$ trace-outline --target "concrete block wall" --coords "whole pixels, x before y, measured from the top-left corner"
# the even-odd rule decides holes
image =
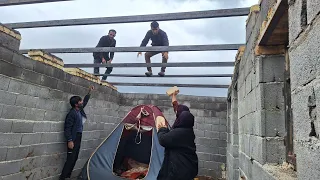
[[[320,3],[316,0],[297,0],[295,1],[289,1],[289,30],[290,34],[289,38],[289,51],[290,65],[291,87],[294,135],[294,153],[296,154],[297,172],[299,179],[316,179],[320,176],[319,165],[320,159],[319,155],[320,151],[319,147],[320,119],[320,108],[320,53],[319,51],[320,47]]]
[[[223,178],[226,164],[226,159],[227,119],[226,121],[227,109],[226,98],[214,97],[202,97],[178,95],[178,102],[188,106],[195,117],[195,125],[194,129],[196,137],[196,142],[199,161],[199,175],[204,176],[210,176],[216,178]],[[160,108],[171,125],[173,125],[175,118],[175,114],[173,110],[170,97],[166,95],[138,94],[121,94],[120,102],[121,104],[119,114],[120,116],[124,116],[132,108],[139,104],[152,104],[157,106]]]
[[[30,59],[17,53],[19,47],[20,41],[0,31],[0,139],[0,179],[6,180],[43,179],[57,179],[61,172],[66,155],[66,143],[64,138],[63,129],[65,117],[70,108],[69,99],[72,95],[79,95],[83,97],[87,93],[89,85],[94,85],[96,89],[92,94],[91,98],[85,110],[88,115],[88,119],[85,123],[81,150],[73,175],[77,175],[93,151],[111,131],[119,121],[118,113],[119,105],[119,93],[114,90],[66,73],[59,69]]]
[[[266,20],[268,12],[276,1],[261,0],[259,5],[261,9],[253,8],[248,18],[246,26],[247,30],[246,47],[243,54],[236,63],[233,82],[229,89],[228,104],[229,102],[228,119],[228,127],[227,168],[227,173],[228,179],[242,179],[251,180],[278,179],[280,165],[285,161],[285,157],[286,150],[284,145],[285,129],[284,98],[283,94],[285,63],[285,57],[283,54],[273,55],[255,55],[255,50],[257,41],[263,21]],[[291,179],[295,179],[294,175],[289,175]]]

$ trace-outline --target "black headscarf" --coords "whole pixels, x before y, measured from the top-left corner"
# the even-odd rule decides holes
[[[184,105],[180,105],[182,104],[178,105],[176,116],[177,119],[183,111],[190,111],[188,107]]]
[[[194,124],[194,116],[188,111],[183,111],[176,120],[173,126],[173,128],[193,128]]]

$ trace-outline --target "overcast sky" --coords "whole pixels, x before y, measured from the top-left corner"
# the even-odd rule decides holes
[[[120,0],[116,1],[102,0],[77,0],[68,2],[52,3],[5,7],[0,7],[0,22],[4,23],[61,19],[102,17],[134,15],[166,13],[233,8],[248,7],[256,4],[259,0]],[[146,33],[150,28],[150,22],[143,23],[114,24],[102,25],[96,25],[65,27],[40,28],[34,29],[21,29],[22,38],[21,49],[32,48],[95,47],[101,36],[106,35],[109,29],[116,29],[117,33],[117,47],[130,46],[139,46]],[[232,17],[228,18],[223,18],[196,20],[191,20],[159,22],[160,28],[166,32],[169,38],[170,45],[189,45],[243,43],[245,42],[245,22],[247,17]],[[205,51],[201,52],[169,52],[169,62],[193,62],[234,61],[236,51]],[[139,82],[187,84],[229,84],[231,79],[227,78],[148,78],[145,77],[138,78],[109,77],[107,81],[114,82]],[[165,74],[214,74],[223,73],[232,74],[234,68],[215,68],[211,67],[187,68],[181,68],[169,67]],[[226,96],[228,89],[186,88],[180,88],[181,94],[205,96]],[[169,87],[132,87],[118,86],[119,92],[152,93],[163,94]],[[64,63],[92,63],[93,59],[92,54],[54,54],[64,59]],[[114,63],[144,63],[144,57],[137,58],[136,53],[115,53]],[[112,73],[139,74],[144,74],[147,68],[114,68]],[[161,55],[152,57],[151,61],[157,63],[161,63]],[[153,69],[154,75],[158,73],[161,67]],[[83,68],[88,72],[93,73],[93,68]],[[100,68],[100,72],[104,72],[106,68]]]

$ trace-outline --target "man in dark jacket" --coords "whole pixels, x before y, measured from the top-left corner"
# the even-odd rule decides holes
[[[178,118],[176,120],[171,131],[163,124],[157,125],[158,131],[158,137],[160,145],[165,148],[165,155],[163,163],[157,178],[157,180],[192,180],[197,176],[198,172],[198,158],[196,153],[195,136],[193,129],[194,123],[194,116],[188,111],[182,111]]]
[[[84,98],[82,101],[82,98],[78,96],[74,96],[70,98],[70,103],[72,107],[66,117],[64,127],[64,132],[67,142],[67,158],[65,163],[61,174],[59,180],[63,180],[66,178],[70,178],[72,172],[78,158],[79,153],[81,144],[82,133],[83,129],[83,124],[87,118],[86,114],[84,111],[84,109],[88,102],[90,98],[91,92],[94,88],[95,87],[91,86],[88,93]]]
[[[99,41],[96,47],[115,47],[116,45],[116,40],[113,38],[116,36],[116,32],[114,29],[110,29],[108,35],[106,36],[102,36]],[[111,63],[114,57],[114,52],[94,52],[93,54],[94,58],[94,63],[101,63],[105,64],[107,63]],[[105,72],[105,74],[109,74],[112,72],[113,68],[114,67],[107,67],[107,69]],[[99,67],[95,67],[94,70],[94,74],[99,74]],[[106,80],[108,76],[104,76],[103,75],[102,80]],[[110,53],[110,57],[109,58],[109,53]]]
[[[152,41],[152,46],[169,46],[169,41],[166,32],[159,28],[159,26],[158,22],[154,21],[151,24],[151,30],[148,31],[145,36],[141,43],[140,47],[145,47],[148,43],[151,38]],[[146,52],[145,55],[145,59],[146,63],[151,63],[151,62],[150,58],[155,55],[161,53],[159,52]],[[162,52],[162,63],[167,63],[168,59],[168,52]],[[152,69],[151,67],[147,67],[147,72],[145,73],[148,77],[152,75]],[[164,76],[166,67],[162,67],[160,72],[157,74],[160,76]],[[140,51],[138,54],[138,56],[142,54]]]

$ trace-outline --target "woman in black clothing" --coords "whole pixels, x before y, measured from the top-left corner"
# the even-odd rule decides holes
[[[172,100],[173,104],[177,117],[175,122],[171,131],[161,123],[158,124],[158,137],[160,145],[165,148],[165,155],[163,163],[161,169],[157,178],[159,180],[191,180],[197,176],[198,172],[198,158],[196,153],[195,136],[193,129],[194,123],[194,116],[190,113],[189,108],[183,105],[178,105],[174,94]]]

